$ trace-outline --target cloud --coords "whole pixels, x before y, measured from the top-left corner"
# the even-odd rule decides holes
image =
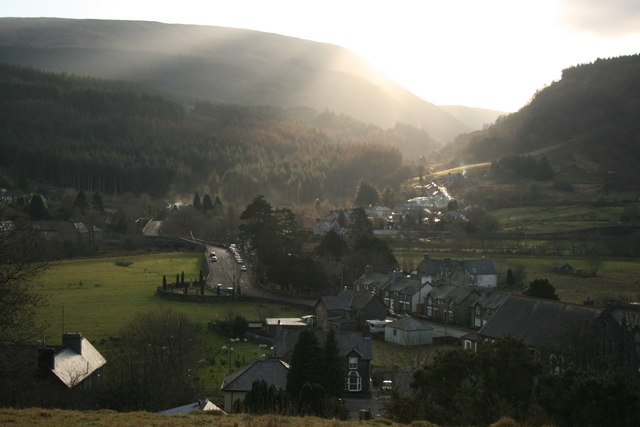
[[[560,21],[578,31],[590,33],[604,37],[617,37],[640,34],[640,2],[635,0],[560,0]]]

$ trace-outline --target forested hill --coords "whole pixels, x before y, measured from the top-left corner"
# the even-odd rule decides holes
[[[404,164],[399,146],[422,147],[419,154],[426,155],[436,147],[426,133],[405,125],[386,130],[329,112],[319,112],[306,108],[248,107],[199,103],[189,111],[169,99],[145,91],[129,83],[76,77],[39,71],[0,63],[0,167],[4,170],[2,186],[9,186],[19,170],[31,180],[59,186],[110,193],[141,192],[162,195],[170,191],[191,193],[205,184],[228,200],[249,201],[257,194],[263,194],[271,200],[284,203],[310,202],[317,198],[351,198],[360,179],[371,181],[381,190],[388,185],[394,188],[411,173]]]
[[[614,172],[620,182],[637,182],[640,173],[640,55],[635,55],[608,59],[598,59],[593,63],[575,66],[564,70],[561,79],[535,94],[531,102],[516,113],[510,115],[488,129],[459,137],[457,141],[456,163],[460,162],[471,163],[494,160],[502,156],[529,153],[544,153],[556,170],[577,178],[600,177]]]
[[[82,20],[44,18],[0,18],[0,56],[3,62],[33,66],[40,69],[135,82],[174,95],[193,104],[196,100],[247,105],[270,105],[282,107],[308,106],[321,111],[327,109],[387,128],[399,122],[408,123],[425,130],[439,142],[449,142],[458,134],[472,130],[438,107],[419,98],[376,71],[357,55],[337,46],[261,32],[229,28],[130,21]]]

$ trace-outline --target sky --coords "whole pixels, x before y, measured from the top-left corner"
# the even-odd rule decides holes
[[[603,58],[640,53],[640,0],[308,0],[0,0],[0,17],[50,17],[136,20],[246,28],[339,45],[362,57],[378,70],[423,99],[438,105],[462,105],[512,112],[527,104],[536,91],[560,79],[562,69]]]

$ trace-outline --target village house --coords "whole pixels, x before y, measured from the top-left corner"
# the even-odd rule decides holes
[[[399,269],[391,273],[390,278],[382,287],[383,299],[385,306],[391,310],[407,313],[421,313],[423,310],[422,303],[424,296],[428,294],[433,289],[430,282],[425,279],[421,279],[413,275],[404,275]]]
[[[49,379],[50,383],[59,386],[64,389],[74,388],[84,390],[89,390],[95,386],[101,374],[102,369],[106,363],[105,359],[95,347],[80,333],[65,333],[62,338],[62,346],[41,348],[38,352],[38,372],[40,377]]]
[[[439,282],[425,298],[425,316],[436,321],[444,323],[454,324],[462,326],[468,326],[471,321],[471,306],[482,296],[478,287],[466,287],[454,286]]]
[[[366,265],[364,269],[364,273],[355,280],[353,286],[354,290],[358,292],[362,292],[377,293],[382,287],[389,279],[389,275],[384,273],[379,273],[374,271],[374,267],[370,265]]]
[[[503,294],[490,290],[489,292],[485,292],[474,302],[470,305],[471,311],[470,310],[471,318],[469,326],[473,328],[480,328],[485,325],[488,321],[502,305],[508,297],[508,294]]]
[[[369,394],[370,390],[371,362],[373,359],[373,352],[371,339],[358,332],[336,331],[335,336],[338,346],[339,355],[343,358],[343,369],[345,384],[345,391],[351,395]],[[295,330],[285,329],[280,336],[275,339],[273,357],[289,362],[301,331]],[[315,334],[319,344],[322,348],[326,339],[328,331],[316,331]]]
[[[322,330],[360,330],[364,327],[366,320],[379,319],[385,319],[385,307],[381,300],[374,294],[368,292],[346,291],[336,296],[324,296],[319,299],[314,308],[316,319],[316,326]]]
[[[327,220],[323,220],[317,217],[313,230],[313,234],[317,236],[322,236],[326,235],[329,231],[333,231],[339,235],[343,237],[347,235],[347,230],[343,227],[338,224],[337,220],[333,219]]]
[[[385,341],[405,346],[418,345],[425,345],[432,344],[433,338],[433,328],[429,325],[419,319],[407,316],[386,325],[385,330]]]
[[[628,368],[630,372],[637,372],[638,364],[638,342],[632,328],[626,330],[622,325],[627,323],[626,316],[612,306],[604,309],[581,305],[517,295],[510,295],[496,312],[478,332],[464,336],[462,341],[464,348],[475,350],[480,346],[511,336],[521,338],[526,345],[535,350],[540,357],[553,363],[553,369],[560,371],[569,363],[585,368],[603,371],[617,371],[621,368]],[[637,333],[637,320],[635,329]]]
[[[453,260],[449,258],[438,260],[425,255],[423,260],[418,264],[417,271],[418,276],[427,281],[433,283],[437,281],[442,281],[449,285],[458,286],[468,286],[491,287],[497,286],[497,272],[492,262],[484,259],[478,260]]]
[[[233,413],[236,402],[242,402],[247,392],[250,391],[255,381],[262,380],[266,382],[267,386],[273,385],[277,389],[286,390],[287,378],[289,370],[289,364],[281,360],[275,359],[265,359],[263,360],[257,360],[242,368],[225,376],[221,386],[221,390],[224,394],[224,411]]]

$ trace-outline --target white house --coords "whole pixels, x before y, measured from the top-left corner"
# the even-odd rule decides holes
[[[403,317],[397,321],[390,323],[385,326],[385,341],[407,346],[410,345],[427,345],[432,343],[433,337],[433,328],[426,323],[416,318],[410,317]]]

